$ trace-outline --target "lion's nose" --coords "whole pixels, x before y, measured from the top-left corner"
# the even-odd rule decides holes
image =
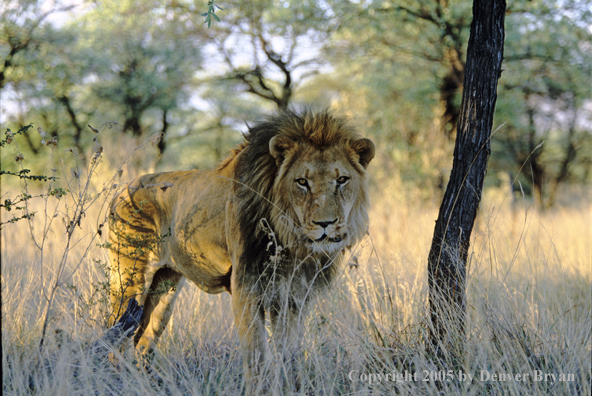
[[[315,204],[315,208],[318,209],[324,206],[326,200],[326,196],[324,195],[320,195],[322,196],[317,197],[314,202]]]
[[[326,228],[328,225],[333,224],[337,222],[337,219],[332,220],[334,221],[320,221],[322,222],[313,221],[313,223],[322,227],[322,228]]]

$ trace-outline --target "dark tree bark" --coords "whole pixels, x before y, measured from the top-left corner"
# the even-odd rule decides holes
[[[79,123],[75,112],[72,106],[72,100],[66,95],[64,95],[56,98],[58,102],[62,104],[65,108],[70,118],[71,123],[75,130],[74,139],[74,145],[78,150],[81,157],[82,163],[86,165],[86,158],[83,147],[81,145],[81,139],[83,131],[83,126]]]
[[[468,46],[461,107],[454,153],[453,167],[436,223],[428,261],[429,300],[431,323],[429,344],[438,359],[450,359],[454,363],[461,357],[464,343],[464,325],[466,309],[465,287],[467,258],[472,230],[481,198],[490,150],[490,141],[497,94],[497,85],[503,57],[505,0],[473,0],[473,18]]]
[[[161,137],[158,143],[157,147],[159,151],[159,155],[161,156],[163,155],[166,148],[166,144],[165,137],[168,130],[169,124],[167,120],[167,118],[168,110],[164,109],[163,111],[162,122],[163,124],[161,132]]]

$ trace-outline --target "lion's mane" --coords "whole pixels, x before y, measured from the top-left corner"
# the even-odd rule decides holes
[[[260,230],[260,219],[267,219],[277,235],[280,244],[288,245],[297,233],[292,221],[279,221],[278,216],[273,216],[274,205],[278,205],[280,212],[288,213],[289,202],[281,198],[289,196],[282,193],[284,183],[276,181],[279,171],[276,159],[270,154],[269,146],[270,140],[276,136],[284,136],[303,147],[321,151],[334,146],[343,146],[355,156],[354,150],[351,146],[359,137],[344,118],[335,116],[328,111],[317,113],[307,110],[300,113],[288,110],[271,117],[251,128],[245,138],[245,143],[230,156],[238,156],[235,193],[240,206],[238,222],[244,245],[242,263],[267,263],[269,239]],[[365,176],[360,193],[351,212],[348,225],[350,232],[349,246],[359,241],[367,230],[369,201]],[[323,269],[321,283],[328,283],[333,276],[337,266],[330,264],[333,259],[327,255],[320,255],[315,258]],[[352,161],[352,165],[361,172],[365,172],[358,161]],[[262,274],[263,268],[253,268],[258,276]],[[314,273],[309,273],[307,278],[315,277]]]

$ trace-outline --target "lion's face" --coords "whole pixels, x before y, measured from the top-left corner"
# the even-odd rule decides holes
[[[287,232],[292,234],[292,241],[296,240],[300,246],[304,245],[308,251],[332,254],[359,239],[366,230],[360,229],[362,224],[367,224],[366,210],[367,202],[366,167],[374,155],[374,145],[368,139],[360,139],[350,144],[336,145],[321,151],[307,145],[297,145],[289,144],[282,147],[280,142],[274,140],[270,144],[271,151],[279,161],[280,168],[275,188],[278,207],[283,208],[283,214],[278,212],[279,218],[284,219],[281,223],[288,227]]]

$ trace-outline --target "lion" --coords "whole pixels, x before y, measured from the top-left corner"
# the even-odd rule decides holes
[[[264,314],[269,313],[272,329],[272,337],[286,356],[293,356],[298,352],[302,310],[311,296],[327,288],[338,269],[345,249],[357,243],[367,231],[369,202],[366,170],[375,153],[375,147],[371,140],[359,137],[346,120],[327,111],[285,110],[251,127],[244,142],[214,169],[166,172],[144,175],[130,182],[111,204],[109,227],[113,321],[122,313],[130,298],[135,298],[145,311],[133,340],[141,354],[151,351],[169,321],[181,281],[186,278],[208,293],[230,292],[246,379],[259,373],[268,353]]]

